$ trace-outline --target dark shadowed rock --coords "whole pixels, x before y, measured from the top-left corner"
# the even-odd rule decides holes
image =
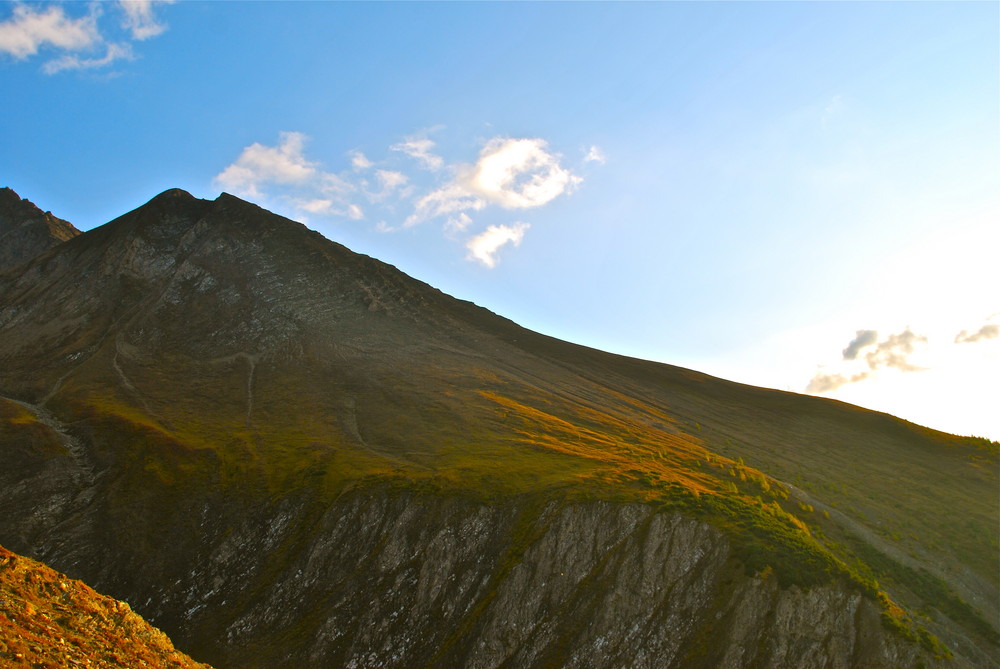
[[[27,261],[55,246],[81,233],[70,223],[54,216],[49,212],[43,212],[31,202],[21,198],[11,188],[0,188],[0,271]]]

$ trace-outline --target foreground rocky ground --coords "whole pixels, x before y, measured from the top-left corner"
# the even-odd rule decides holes
[[[69,578],[36,561],[13,553],[0,546],[0,667],[60,668],[83,667],[105,668],[138,667],[181,669],[209,668],[176,650],[168,637],[132,611],[128,604],[99,594],[82,582]]]

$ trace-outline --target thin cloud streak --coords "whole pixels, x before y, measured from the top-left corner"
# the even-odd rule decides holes
[[[978,330],[972,333],[966,330],[962,330],[955,338],[954,342],[958,344],[977,343],[986,340],[1000,338],[1000,325],[993,323],[987,323]]]

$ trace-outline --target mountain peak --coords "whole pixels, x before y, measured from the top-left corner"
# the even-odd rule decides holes
[[[158,201],[179,200],[192,200],[196,198],[188,192],[180,188],[170,188],[155,196],[150,202]]]
[[[22,198],[12,188],[4,187],[0,189],[0,270],[25,262],[55,246],[80,234],[80,231],[67,221],[54,216],[51,212],[43,211],[30,201]]]

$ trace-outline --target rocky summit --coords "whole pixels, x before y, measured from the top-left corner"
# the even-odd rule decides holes
[[[540,335],[468,302],[455,299],[377,260],[356,254],[307,228],[225,193],[210,202],[173,189],[104,226],[44,244],[10,246],[0,274],[0,543],[127,602],[193,658],[220,667],[1000,667],[1000,511],[996,502],[1000,449],[996,442],[950,435],[838,402],[742,385],[681,368],[604,353]],[[0,235],[50,220],[5,190],[0,199]]]
[[[22,199],[11,188],[0,188],[0,270],[31,258],[81,233],[71,224],[37,208],[32,202]]]

